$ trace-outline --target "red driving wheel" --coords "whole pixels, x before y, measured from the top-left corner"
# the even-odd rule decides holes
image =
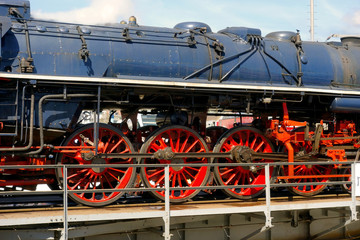
[[[111,189],[123,189],[132,186],[136,175],[136,169],[133,167],[108,167],[76,168],[68,168],[67,179],[67,185],[69,190],[88,190]],[[136,159],[126,158],[98,158],[94,156],[94,150],[84,149],[83,146],[90,146],[94,147],[94,124],[89,124],[77,130],[67,138],[63,145],[72,147],[79,146],[79,149],[69,152],[59,154],[58,162],[62,164],[86,165],[91,164],[134,164]],[[131,144],[121,131],[112,126],[104,124],[99,124],[98,153],[130,153],[134,152],[133,148]],[[95,193],[70,193],[69,195],[74,201],[91,206],[102,206],[107,205],[119,199],[125,192],[108,192],[104,191]],[[57,174],[60,184],[62,184],[63,175],[63,171],[59,169]]]
[[[237,127],[229,130],[217,143],[214,148],[214,152],[228,152],[237,146],[243,146],[251,151],[257,152],[268,153],[274,152],[271,142],[257,129],[249,127]],[[240,166],[233,167],[225,166],[219,166],[214,168],[214,173],[217,183],[224,186],[231,185],[254,185],[265,184],[265,170],[263,166],[259,165],[254,167]],[[222,190],[229,196],[241,199],[249,199],[258,196],[263,192],[264,188],[260,187],[249,188],[243,187],[230,187]],[[217,163],[236,163],[236,161],[229,158],[218,158],[214,160]],[[269,160],[263,159],[252,162],[270,162]],[[273,167],[270,167],[270,178],[274,171]]]
[[[332,165],[294,165],[294,176],[299,176],[299,177],[303,176],[303,178],[285,179],[286,183],[294,183],[327,182],[329,181],[329,177],[305,177],[308,176],[312,176],[327,175],[331,174],[334,166]],[[309,185],[289,187],[289,191],[295,194],[303,196],[312,196],[317,194],[321,192],[327,185]],[[312,150],[312,146],[310,142],[300,142],[292,144],[295,154],[301,152],[306,153],[310,153]],[[285,177],[288,176],[288,166],[283,167]],[[296,131],[304,131],[303,127],[293,130]]]
[[[181,126],[170,126],[156,130],[146,141],[139,152],[144,153],[153,153],[166,148],[170,148],[172,152],[179,153],[203,153],[208,152],[206,144],[204,141],[196,132],[189,128]],[[209,162],[208,158],[201,157],[199,158],[187,158],[167,160],[163,159],[157,159],[147,158],[142,160],[142,163],[149,164],[184,164],[187,166],[174,166],[170,167],[169,175],[170,177],[170,187],[195,187],[204,186],[208,180],[209,172],[210,171],[208,166],[191,166],[191,164],[207,163]],[[143,167],[140,172],[142,180],[146,187],[155,188],[161,188],[165,187],[165,180],[164,167]],[[170,191],[170,202],[183,202],[195,196],[200,190],[188,189],[190,190],[174,190]],[[151,191],[152,195],[161,200],[165,199],[165,191]]]

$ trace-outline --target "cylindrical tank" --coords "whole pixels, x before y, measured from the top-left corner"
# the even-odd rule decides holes
[[[296,39],[296,33],[288,32],[278,32],[262,37],[259,29],[236,27],[227,28],[215,34],[206,23],[192,22],[181,23],[172,28],[147,27],[136,24],[119,24],[111,26],[88,26],[35,20],[29,18],[29,8],[26,12],[23,7],[29,5],[28,1],[16,1],[4,0],[0,2],[2,30],[2,42],[0,70],[10,72],[32,72],[36,74],[97,77],[158,78],[171,78],[177,81],[218,81],[230,84],[288,85],[326,87],[333,86],[348,87],[358,84],[360,56],[359,44],[354,44],[354,39],[344,39],[342,43],[337,44],[314,42],[303,42]],[[9,16],[9,7],[17,9]]]

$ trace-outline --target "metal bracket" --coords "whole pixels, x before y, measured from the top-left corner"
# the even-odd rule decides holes
[[[80,38],[82,42],[82,46],[78,53],[80,58],[84,60],[86,63],[90,54],[89,50],[88,50],[86,41],[83,35],[83,33],[80,26],[77,26],[76,28],[80,36]]]
[[[122,35],[125,39],[125,42],[131,42],[132,39],[131,38],[129,32],[129,28],[124,28],[122,34]]]
[[[312,149],[312,154],[315,154],[319,153],[320,140],[322,132],[323,132],[323,126],[324,125],[320,124],[316,127],[314,138],[314,141],[312,147],[313,151]]]
[[[197,43],[195,39],[195,34],[192,32],[190,32],[190,36],[188,37],[187,42],[188,43],[190,47],[194,47],[196,44]]]

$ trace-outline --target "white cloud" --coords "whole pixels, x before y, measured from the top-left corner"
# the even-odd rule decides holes
[[[353,25],[359,26],[360,24],[360,11],[355,11],[352,15],[351,14],[349,19],[348,17],[348,23],[352,24]]]
[[[42,11],[36,11],[32,12],[32,17],[39,19],[59,21],[62,22],[80,23],[83,24],[100,24],[113,23],[118,22],[123,19],[128,19],[128,17],[132,15],[133,9],[133,5],[131,0],[91,0],[90,5],[82,8],[68,11],[63,11],[51,13],[47,13]]]
[[[322,9],[320,10],[326,10],[327,13],[338,19],[340,19],[344,16],[344,12],[338,8],[338,5],[333,2],[329,2],[328,0],[321,0],[319,3],[319,7],[320,5]],[[315,8],[317,7],[316,5]],[[317,11],[316,9],[315,11]]]

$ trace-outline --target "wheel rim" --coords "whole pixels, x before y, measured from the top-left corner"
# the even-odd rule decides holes
[[[246,146],[256,152],[261,152],[268,153],[273,152],[272,146],[268,139],[260,132],[256,129],[250,128],[236,128],[230,130],[218,143],[214,148],[214,152],[227,152],[232,150],[236,146]],[[251,171],[248,167],[236,166],[238,167],[219,166],[214,169],[214,173],[217,181],[220,185],[252,185],[265,184],[265,169],[260,167],[255,171]],[[252,198],[261,194],[264,189],[263,187],[247,188],[230,188],[224,189],[225,193],[233,197],[244,199]],[[219,158],[214,161],[221,163],[235,163],[236,161],[229,158]],[[253,162],[272,162],[265,159],[261,159]],[[270,177],[273,172],[273,167],[270,167]]]
[[[175,153],[198,152],[208,152],[208,150],[205,143],[197,133],[188,128],[180,126],[173,126],[160,129],[151,136],[146,142],[141,149],[141,153],[154,153],[159,150],[169,148]],[[182,166],[173,166],[169,168],[170,187],[196,187],[203,186],[207,181],[209,173],[209,167],[205,166],[200,167]],[[164,167],[143,167],[141,170],[141,176],[146,186],[153,188],[162,188],[165,186],[164,175]],[[143,163],[148,164],[164,164],[177,163],[181,164],[208,163],[208,158],[188,158],[168,160],[160,159],[161,160],[148,158],[143,160]],[[170,193],[170,200],[173,202],[181,202],[191,198],[197,194],[200,190],[172,190]],[[156,198],[164,200],[165,196],[165,191],[155,191],[151,192]]]
[[[294,176],[300,176],[323,175],[327,175],[331,174],[333,167],[332,165],[294,165]],[[305,186],[297,186],[289,187],[289,190],[294,193],[303,196],[312,196],[317,194],[321,192],[327,185],[307,185]],[[328,182],[330,178],[321,178],[316,177],[312,178],[304,178],[286,179],[285,181],[288,183],[299,183],[322,182]],[[307,143],[298,143],[293,145],[294,151],[295,153],[303,151],[303,152],[307,153],[311,152],[312,148],[311,144]],[[285,176],[288,176],[289,170],[288,166],[284,166],[284,172]]]
[[[68,168],[67,186],[69,190],[88,190],[111,189],[122,189],[131,185],[134,179],[136,171],[133,167],[120,168],[104,167],[94,167],[92,168]],[[132,153],[133,149],[129,141],[120,131],[113,127],[104,124],[100,124],[99,132],[98,153]],[[135,159],[110,159],[112,158],[98,159],[94,158],[90,160],[79,149],[71,153],[62,153],[60,159],[61,164],[75,164],[79,165],[98,164],[133,164]],[[80,203],[93,206],[100,206],[109,204],[115,201],[124,194],[121,192],[108,192],[104,191],[99,193],[70,193],[71,198]],[[64,145],[69,146],[92,146],[89,141],[94,143],[93,128],[93,123],[92,126],[86,126],[80,129],[70,136]],[[85,143],[84,138],[90,139]],[[63,176],[63,170],[59,173]]]

